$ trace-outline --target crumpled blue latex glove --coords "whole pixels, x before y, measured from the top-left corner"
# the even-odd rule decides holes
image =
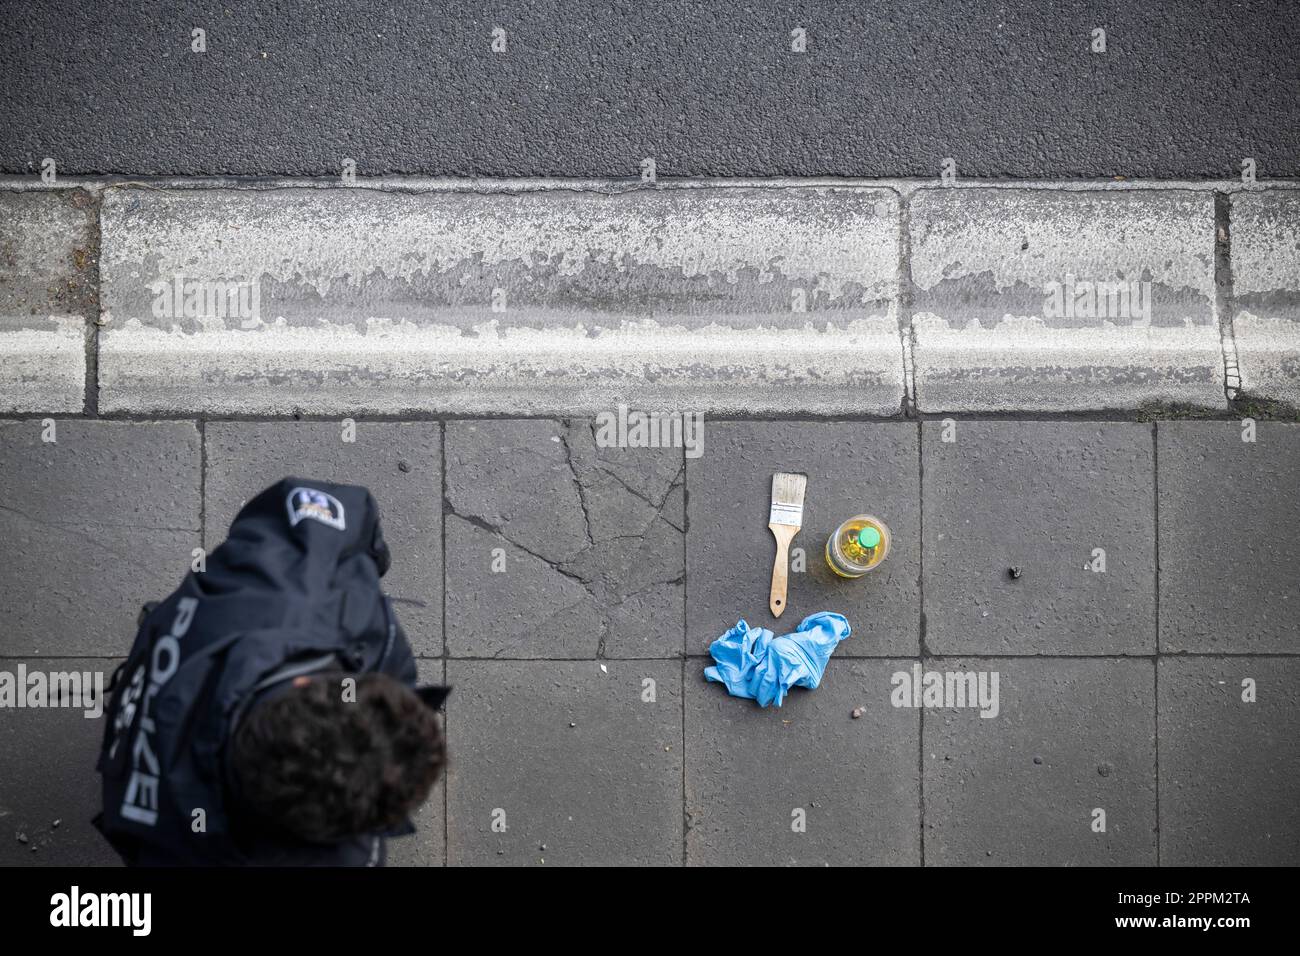
[[[705,669],[707,680],[725,684],[731,695],[755,700],[764,708],[773,703],[780,708],[787,691],[794,686],[817,688],[836,645],[851,634],[851,627],[844,616],[830,612],[819,612],[805,618],[791,634],[777,637],[767,628],[752,628],[743,620],[711,644],[710,652],[716,664]]]

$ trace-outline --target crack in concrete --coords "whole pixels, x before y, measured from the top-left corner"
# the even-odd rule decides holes
[[[675,578],[669,580],[652,582],[651,583],[621,595],[616,607],[621,607],[633,598],[649,592],[657,588],[664,587],[682,585],[685,583],[685,573],[684,571]]]
[[[657,514],[662,517],[662,511],[673,491],[681,482],[684,465],[673,477],[669,482],[663,495],[657,503],[653,500],[632,487],[617,474],[605,468],[598,469],[604,474],[608,476],[635,497],[656,510]],[[664,518],[670,525],[674,523]]]
[[[584,579],[568,570],[563,566],[565,562],[556,562],[531,549],[506,533],[503,528],[495,525],[478,515],[462,514],[449,505],[447,513],[463,521],[497,536],[519,550],[541,562],[563,576],[571,579],[582,585],[592,597],[596,597]]]
[[[597,453],[595,467],[599,471],[613,479],[630,493],[658,511],[662,511],[673,490],[683,479],[685,468],[684,462],[668,483],[662,497],[656,502],[630,485],[619,475],[608,467],[609,463],[603,459]],[[595,420],[590,418],[588,422],[593,441],[593,446],[599,448],[597,441]]]
[[[606,546],[614,542],[623,541],[640,541],[641,545],[636,551],[632,565],[635,566],[636,560],[646,548],[648,534],[657,521],[661,521],[669,527],[680,532],[673,524],[664,517],[661,510],[655,510],[642,527],[640,531],[634,534],[626,534],[612,535],[602,540],[600,544]],[[617,595],[621,593],[621,579],[611,574],[599,574],[598,578],[607,589]],[[585,550],[576,558],[564,563],[571,565],[584,556],[595,550],[594,546]]]
[[[596,659],[607,658],[606,642],[612,631],[611,615],[621,610],[632,600],[661,588],[684,585],[685,570],[674,571],[674,577],[645,582],[628,589],[636,568],[643,563],[641,554],[653,543],[646,539],[656,522],[661,521],[679,535],[685,530],[663,514],[675,489],[684,482],[685,464],[681,464],[660,495],[651,496],[640,492],[612,470],[598,455],[591,461],[576,456],[571,431],[580,427],[574,419],[561,419],[558,442],[562,446],[566,463],[575,486],[583,516],[585,546],[572,558],[549,559],[485,516],[461,512],[447,500],[446,513],[495,536],[564,577],[579,584],[586,596],[556,609],[532,624],[533,629],[543,627],[561,615],[587,604],[600,618],[600,634],[597,642]],[[639,531],[631,534],[616,534],[596,540],[596,528],[592,518],[590,492],[607,479],[651,509]],[[611,548],[624,541],[641,543],[627,566],[611,560]],[[504,648],[493,654],[493,658],[511,654],[512,649]],[[595,443],[594,423],[589,422]],[[524,453],[538,455],[533,451],[521,449]]]
[[[629,596],[651,587],[674,583],[677,579],[653,582],[638,590],[621,595],[616,581],[612,582],[603,575],[586,577],[572,567],[577,561],[597,548],[594,542],[582,551],[577,558],[556,561],[548,558],[526,545],[497,525],[480,516],[459,512],[449,503],[447,509],[448,514],[499,537],[503,540],[564,576],[582,585],[589,595],[598,602],[611,600],[610,594],[598,594],[592,587],[598,584],[613,596],[617,605],[621,596]],[[636,540],[644,542],[646,534],[657,520],[661,520],[670,527],[680,531],[659,513],[654,513],[639,534],[614,536],[602,543],[620,540]]]
[[[487,531],[543,564],[562,576],[579,584],[591,601],[595,602],[598,611],[601,598],[593,591],[588,581],[564,567],[562,562],[555,562],[534,551],[507,534],[504,530],[479,516],[459,513],[448,503],[446,513],[482,530]],[[584,599],[579,599],[556,609],[549,614],[531,624],[529,629],[539,629],[560,615],[580,605]],[[601,652],[608,629],[608,623],[602,620],[601,633],[597,641],[597,657],[603,656]],[[501,648],[489,656],[496,658],[508,653],[512,648]]]
[[[652,500],[626,483],[620,476],[615,473],[604,468],[600,468],[599,470],[617,483],[632,495],[651,507],[657,509],[662,507],[662,502],[657,504]]]
[[[571,473],[578,492],[580,506],[583,514],[585,534],[588,542],[588,548],[594,547],[595,543],[592,532],[589,508],[583,483],[574,464],[571,446],[569,440],[568,433],[571,423],[569,419],[562,419],[560,423],[560,442],[564,451],[567,464]]]

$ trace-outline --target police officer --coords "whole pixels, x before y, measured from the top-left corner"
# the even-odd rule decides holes
[[[189,573],[172,596],[145,608],[130,656],[116,673],[98,768],[102,776],[103,810],[94,823],[128,864],[381,865],[385,855],[385,837],[414,832],[408,815],[426,799],[445,762],[444,742],[435,711],[447,695],[447,688],[416,688],[416,667],[411,648],[378,581],[391,564],[375,501],[366,488],[287,478],[260,494],[239,511],[226,542],[208,557],[206,571]]]

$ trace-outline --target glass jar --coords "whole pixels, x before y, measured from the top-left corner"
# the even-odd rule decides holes
[[[859,578],[880,565],[888,555],[891,538],[889,529],[880,519],[868,514],[862,514],[853,517],[840,524],[827,540],[825,555],[827,564],[837,575],[847,578]]]

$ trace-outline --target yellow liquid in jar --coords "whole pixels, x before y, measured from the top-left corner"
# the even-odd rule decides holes
[[[874,524],[863,521],[851,521],[845,525],[840,536],[840,552],[855,564],[866,566],[872,565],[883,545],[883,535],[881,535],[877,545],[870,547],[863,546],[858,535],[865,528],[875,528]]]
[[[859,516],[845,522],[827,541],[825,558],[829,566],[837,575],[847,578],[858,578],[879,564],[888,552],[888,530],[879,523]],[[877,540],[874,545],[864,545],[859,537],[864,528],[875,529]]]

